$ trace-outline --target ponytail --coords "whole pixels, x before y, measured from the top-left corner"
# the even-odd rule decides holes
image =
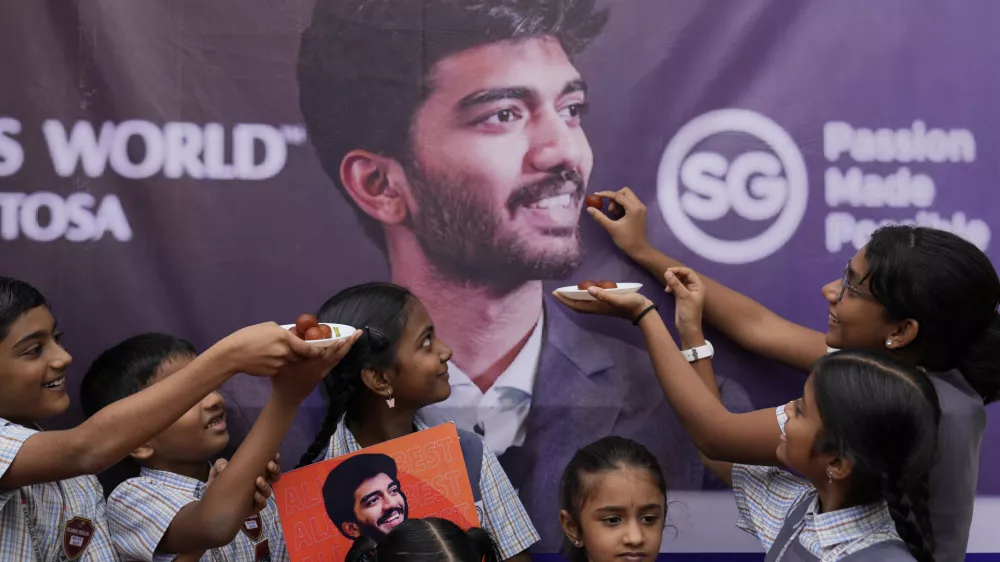
[[[934,562],[933,554],[935,547],[927,504],[927,479],[925,475],[918,484],[906,491],[901,479],[883,479],[883,496],[887,503],[898,533],[907,546],[912,556],[919,562]]]
[[[484,562],[501,562],[504,560],[497,543],[489,533],[481,528],[473,528],[467,531],[467,535],[473,546],[475,558]]]
[[[963,376],[982,398],[985,404],[989,404],[1000,399],[1000,313],[994,312],[992,316],[992,321],[977,339],[973,340],[958,367]]]
[[[327,446],[340,421],[341,417],[345,415],[348,407],[360,390],[360,376],[356,380],[346,377],[336,380],[333,372],[324,377],[323,384],[330,401],[323,424],[312,443],[300,459],[297,468],[301,468],[315,461]]]

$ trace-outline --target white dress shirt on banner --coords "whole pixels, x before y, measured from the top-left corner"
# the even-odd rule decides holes
[[[498,455],[502,455],[510,447],[523,445],[525,440],[526,424],[541,353],[544,328],[544,314],[541,314],[527,342],[510,365],[486,392],[482,392],[472,379],[452,362],[448,363],[452,393],[448,400],[425,408],[421,411],[425,417],[439,423],[453,421],[459,429],[475,432],[483,436],[484,442]]]

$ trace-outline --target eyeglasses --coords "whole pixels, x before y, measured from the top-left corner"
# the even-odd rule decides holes
[[[871,293],[867,292],[856,287],[850,280],[851,269],[850,266],[850,262],[849,260],[845,268],[843,277],[841,281],[841,286],[837,301],[837,302],[841,302],[846,291],[848,290],[855,295],[865,297],[872,297]]]

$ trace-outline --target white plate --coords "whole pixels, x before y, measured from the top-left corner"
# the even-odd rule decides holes
[[[320,340],[306,340],[311,345],[322,347],[327,347],[336,341],[350,337],[356,330],[355,328],[346,325],[330,323],[320,323],[320,325],[326,325],[330,327],[334,334],[334,337]],[[290,324],[286,325],[282,325],[281,328],[288,330],[296,325],[294,324]]]
[[[556,289],[556,291],[569,299],[583,301],[595,301],[594,297],[589,294],[587,290],[579,290],[577,286],[569,286]],[[611,294],[625,294],[637,292],[642,287],[642,283],[617,283],[618,287],[614,289],[604,289]]]

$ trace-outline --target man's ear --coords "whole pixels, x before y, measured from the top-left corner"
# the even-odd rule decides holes
[[[360,538],[361,534],[359,525],[354,522],[347,522],[342,524],[341,529],[344,534],[351,537],[355,539]]]
[[[402,186],[393,185],[400,174],[389,174],[393,170],[399,168],[395,160],[364,150],[353,150],[346,155],[342,161],[340,171],[341,181],[353,201],[368,215],[385,225],[400,225],[406,220],[408,212]]]

